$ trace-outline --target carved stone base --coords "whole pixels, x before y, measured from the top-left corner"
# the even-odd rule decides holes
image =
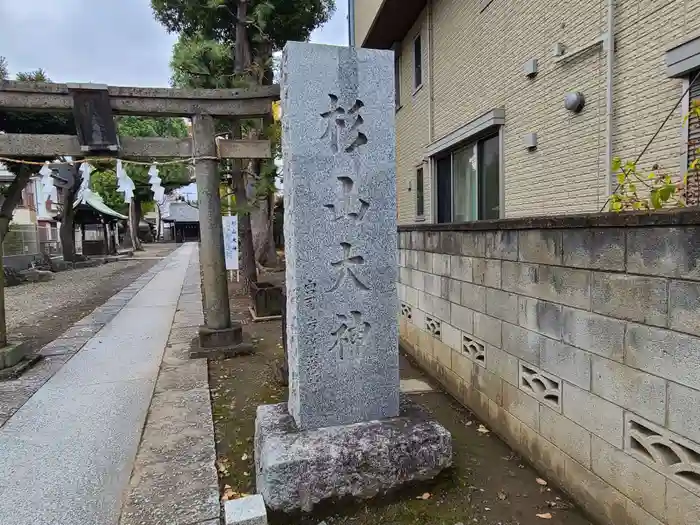
[[[211,359],[234,357],[240,355],[253,353],[254,349],[253,345],[244,340],[242,328],[240,324],[234,322],[230,328],[218,330],[204,326],[200,326],[199,331],[199,335],[193,342],[190,352],[190,358],[213,358]]]
[[[411,483],[432,479],[452,464],[452,443],[450,433],[419,406],[406,399],[401,399],[401,413],[397,418],[299,432],[285,404],[259,406],[257,412],[255,438],[255,453],[257,492],[263,496],[266,505],[273,511],[292,512],[300,510],[306,512],[322,501],[348,498],[367,499],[386,493]]]

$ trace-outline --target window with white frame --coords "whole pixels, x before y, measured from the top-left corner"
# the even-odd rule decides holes
[[[498,219],[500,215],[500,140],[498,133],[459,146],[444,154],[435,156],[437,214],[436,219],[437,223],[465,222],[477,220]]]

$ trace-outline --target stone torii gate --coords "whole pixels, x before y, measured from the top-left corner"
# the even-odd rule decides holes
[[[271,146],[268,140],[215,140],[214,118],[237,120],[268,117],[272,110],[272,102],[279,99],[279,86],[266,86],[249,89],[187,89],[114,87],[98,84],[73,84],[31,83],[7,81],[0,83],[0,108],[14,111],[73,112],[78,136],[60,135],[0,134],[0,156],[11,157],[31,156],[50,157],[59,155],[74,156],[103,156],[130,159],[172,158],[197,159],[195,167],[201,235],[200,261],[203,275],[203,305],[206,325],[200,328],[200,346],[205,349],[236,353],[241,344],[241,326],[231,321],[226,276],[217,165],[220,159],[262,159],[271,157]],[[114,115],[129,115],[159,117],[186,117],[192,120],[192,139],[117,137]]]

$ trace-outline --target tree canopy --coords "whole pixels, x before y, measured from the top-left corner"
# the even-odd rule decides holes
[[[221,89],[239,87],[240,82],[236,80],[233,74],[233,58],[229,47],[225,44],[204,38],[199,34],[192,36],[181,35],[173,47],[173,53],[170,63],[172,72],[171,83],[174,87],[187,88]]]
[[[306,41],[313,30],[327,21],[335,8],[335,0],[248,0],[249,7],[248,25],[251,42],[268,41],[275,50],[280,50],[288,40]],[[200,34],[203,38],[229,44],[235,43],[237,0],[152,0],[151,3],[156,19],[171,32],[177,32],[189,37]]]

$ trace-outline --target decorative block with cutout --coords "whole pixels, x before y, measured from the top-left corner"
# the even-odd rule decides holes
[[[437,319],[427,315],[425,317],[425,328],[427,332],[437,339],[441,339],[441,321]]]
[[[462,351],[466,356],[477,364],[485,368],[486,364],[485,345],[467,334],[463,334],[462,343]]]
[[[648,421],[628,411],[625,415],[625,450],[632,455],[649,466],[690,490],[700,495],[700,445],[684,438],[666,429]]]
[[[410,321],[412,320],[412,307],[409,305],[405,303],[401,303],[400,308],[400,312],[402,317],[403,317]]]
[[[562,381],[558,378],[524,362],[520,362],[519,371],[519,389],[534,397],[544,404],[560,412],[562,409]]]

